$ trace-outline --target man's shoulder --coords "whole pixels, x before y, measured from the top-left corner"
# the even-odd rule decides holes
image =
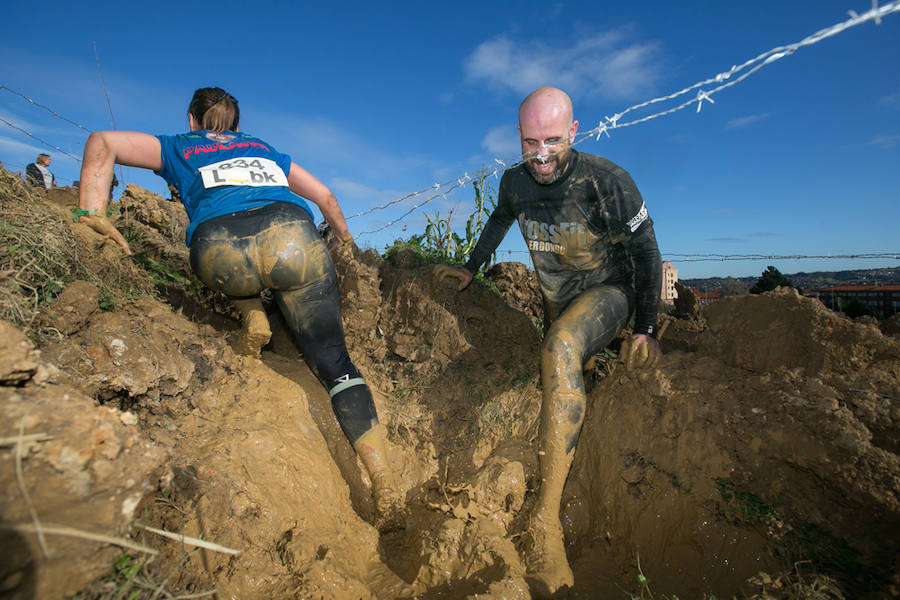
[[[578,154],[578,161],[580,166],[594,171],[607,171],[611,172],[624,170],[620,166],[608,159],[602,156],[580,152]]]
[[[530,180],[530,176],[526,170],[524,162],[522,162],[506,169],[501,177],[500,184],[500,188],[506,188],[511,185],[520,185],[524,178]]]
[[[608,180],[617,179],[625,179],[630,181],[631,176],[623,167],[604,157],[596,155],[583,153],[579,153],[578,169],[582,170],[582,173],[589,174],[597,179],[604,179]]]

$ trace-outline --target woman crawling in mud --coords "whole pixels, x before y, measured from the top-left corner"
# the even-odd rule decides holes
[[[379,424],[370,389],[349,357],[342,328],[336,275],[328,249],[316,230],[306,198],[316,204],[333,231],[332,251],[353,242],[335,195],[320,181],[263,140],[239,131],[238,100],[220,88],[197,89],[188,108],[189,133],[153,136],[144,133],[108,131],[92,133],[85,145],[76,218],[119,244],[130,255],[129,245],[104,214],[115,164],[151,169],[177,189],[190,221],[186,233],[192,269],[207,286],[229,296],[242,317],[242,327],[233,345],[237,352],[256,357],[272,335],[259,293],[270,289],[304,357],[330,393],[333,408],[342,429],[369,471],[376,509],[383,516],[398,500],[386,459],[383,429]]]

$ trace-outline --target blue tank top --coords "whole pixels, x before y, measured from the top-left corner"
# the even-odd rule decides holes
[[[163,135],[157,136],[160,142],[163,167],[155,172],[178,190],[189,219],[189,225],[186,232],[186,243],[189,247],[193,233],[200,223],[219,216],[249,210],[277,202],[288,202],[302,207],[313,216],[306,201],[289,190],[287,179],[291,163],[290,156],[278,152],[269,144],[259,139],[241,132],[214,133],[207,131],[196,131],[172,136]]]

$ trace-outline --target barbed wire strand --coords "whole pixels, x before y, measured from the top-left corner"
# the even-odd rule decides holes
[[[2,122],[8,126],[19,131],[49,147],[54,149],[63,154],[72,158],[80,163],[82,159],[58,147],[14,124],[1,117],[0,118],[0,122]]]
[[[5,90],[24,99],[31,104],[44,109],[52,115],[75,126],[76,127],[90,133],[93,131],[72,120],[62,115],[45,105],[39,103],[25,95],[4,85],[0,84],[0,89]]]
[[[637,104],[602,120],[593,130],[577,134],[574,138],[562,141],[572,141],[571,146],[577,145],[592,137],[599,138],[614,129],[632,126],[675,113],[697,103],[697,112],[701,111],[703,100],[714,103],[712,96],[743,81],[763,68],[795,52],[801,47],[810,46],[844,31],[870,21],[880,25],[882,17],[900,11],[900,1],[896,0],[879,7],[876,0],[872,1],[872,9],[860,15],[850,10],[850,19],[818,31],[798,42],[769,50],[739,65],[673,93]],[[347,217],[348,220],[390,207],[433,190],[440,191],[444,185],[451,187],[442,193],[432,195],[429,199],[416,205],[382,227],[360,233],[359,236],[380,232],[394,225],[423,206],[438,198],[444,197],[460,186],[450,179],[446,184],[435,184],[382,205],[373,207]],[[672,100],[699,88],[697,96],[671,108],[624,123],[618,122],[624,114],[661,102]],[[493,158],[497,166],[482,172],[483,177],[497,176],[500,171],[517,165],[537,154],[537,152],[504,160]],[[751,66],[755,65],[737,78],[728,81],[733,75]],[[716,83],[722,84],[709,91],[703,91],[703,87]],[[562,148],[546,154],[548,158],[566,150]],[[543,150],[548,148],[542,144]]]
[[[900,260],[900,251],[896,252],[812,255],[793,254],[789,255],[763,254],[698,254],[662,253],[662,257],[670,262],[697,262],[720,261],[757,260],[791,260],[820,259],[837,259],[841,260],[856,259],[885,259]],[[496,250],[497,254],[523,254],[530,255],[528,250]]]

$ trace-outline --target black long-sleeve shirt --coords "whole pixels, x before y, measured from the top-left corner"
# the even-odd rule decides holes
[[[601,284],[620,284],[635,294],[635,333],[655,334],[662,275],[660,256],[652,223],[643,200],[634,183],[626,171],[604,158],[573,151],[565,174],[553,184],[545,185],[535,182],[523,164],[507,170],[501,179],[497,206],[489,218],[465,268],[474,273],[481,267],[501,242],[513,221],[517,221],[529,249],[542,292],[547,318],[552,321],[585,289]]]

